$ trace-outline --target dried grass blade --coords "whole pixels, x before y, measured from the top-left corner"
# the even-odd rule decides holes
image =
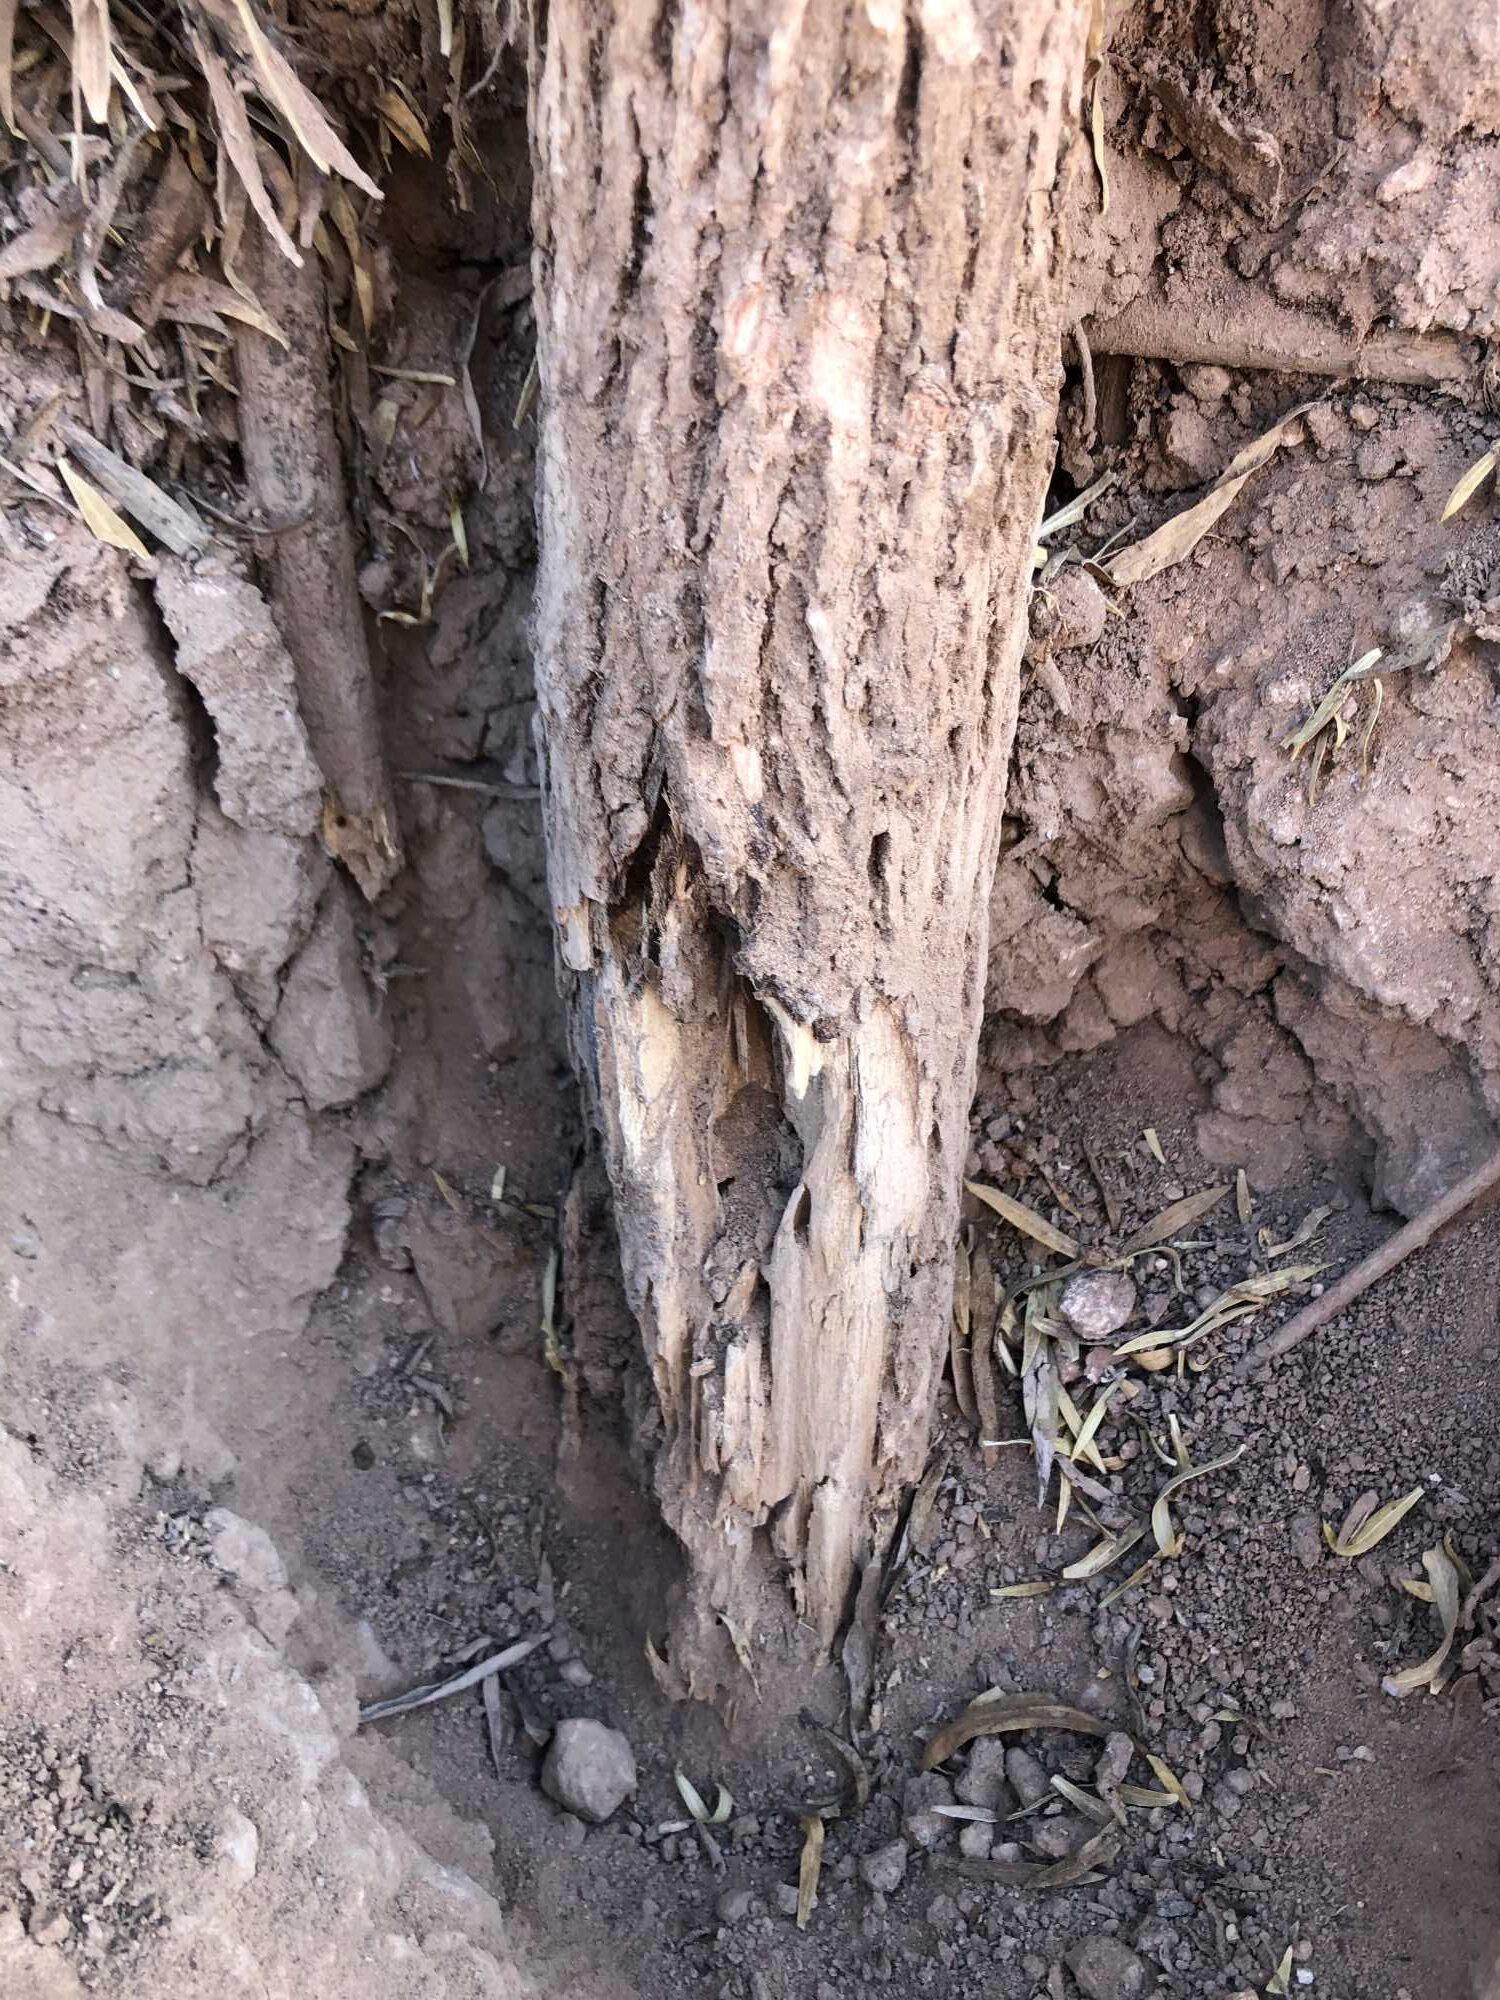
[[[1051,1780],[1052,1787],[1066,1800],[1087,1817],[1100,1825],[1108,1825],[1114,1822],[1114,1816],[1104,1801],[1060,1774],[1054,1774]]]
[[[192,272],[180,271],[174,273],[160,291],[160,311],[164,317],[190,324],[215,325],[218,316],[242,322],[286,348],[289,344],[286,334],[269,314],[242,290]]]
[[[432,148],[426,129],[416,112],[399,90],[392,88],[381,93],[377,105],[380,116],[399,144],[409,153],[432,159]]]
[[[1090,128],[1092,149],[1100,184],[1100,217],[1107,216],[1110,204],[1110,187],[1104,137],[1104,119],[1102,93],[1102,72],[1095,76],[1092,93],[1090,115]]]
[[[1362,787],[1368,785],[1370,777],[1372,741],[1383,705],[1384,695],[1384,682],[1376,675],[1372,680],[1372,700],[1369,714],[1361,734],[1359,751]]]
[[[232,0],[262,91],[286,119],[301,146],[321,172],[340,174],[376,199],[383,198],[379,187],[362,169],[332,125],[322,107],[265,34],[248,0]]]
[[[76,504],[85,524],[99,541],[149,562],[151,558],[148,549],[111,504],[64,457],[59,459],[57,468]]]
[[[1445,522],[1464,507],[1500,463],[1500,446],[1495,446],[1485,453],[1463,474],[1452,491],[1440,515],[1440,521]]]
[[[1056,1588],[1053,1582],[1045,1580],[1032,1580],[1003,1586],[991,1587],[988,1593],[991,1599],[996,1600],[1029,1598],[1050,1593]]]
[[[377,1701],[360,1708],[358,1719],[361,1725],[420,1708],[464,1691],[522,1661],[543,1644],[549,1635],[544,1633],[529,1639],[515,1642],[491,1655],[459,1674],[441,1681],[421,1685],[399,1695]]]
[[[1211,1211],[1231,1192],[1231,1184],[1226,1183],[1183,1198],[1170,1204],[1133,1234],[1121,1247],[1120,1256],[1133,1254],[1155,1246],[1182,1232]]]
[[[700,1793],[679,1766],[674,1771],[674,1782],[683,1802],[693,1819],[701,1824],[708,1824],[710,1820],[709,1810]]]
[[[799,1863],[798,1894],[796,1922],[798,1930],[805,1930],[816,1902],[824,1848],[825,1826],[823,1815],[814,1813],[805,1816],[801,1823],[803,1842]]]
[[[1192,1802],[1180,1781],[1162,1758],[1148,1751],[1146,1760],[1154,1775],[1179,1806],[1191,1813]]]
[[[1159,1164],[1165,1166],[1167,1161],[1156,1127],[1149,1126],[1144,1129],[1143,1136],[1148,1149]]]
[[[71,0],[73,35],[73,77],[91,119],[99,125],[107,124],[112,75],[111,53],[112,49],[109,0]]]
[[[1235,1189],[1237,1218],[1242,1225],[1248,1225],[1253,1215],[1253,1208],[1248,1178],[1244,1168],[1239,1168],[1236,1173]]]
[[[1116,484],[1118,476],[1117,472],[1109,471],[1052,514],[1043,519],[1037,531],[1037,541],[1042,541],[1081,520],[1093,503]]]
[[[11,133],[19,137],[14,116],[14,40],[19,0],[0,0],[0,113]]]
[[[1029,1206],[995,1188],[973,1181],[965,1181],[967,1190],[1020,1232],[1046,1248],[1068,1258],[1076,1258],[1080,1252],[1076,1239],[1057,1228]]]
[[[976,1861],[953,1864],[955,1872],[977,1880],[987,1880],[1011,1887],[1035,1890],[1068,1888],[1096,1880],[1095,1869],[1109,1866],[1114,1859],[1118,1845],[1118,1832],[1111,1827],[1102,1829],[1083,1843],[1072,1855],[1050,1864],[1009,1863],[994,1861]]]
[[[255,213],[282,254],[300,268],[302,255],[284,227],[264,181],[244,101],[232,82],[227,67],[206,39],[190,28],[189,35],[195,58],[207,82],[220,140]]]
[[[1220,1458],[1181,1470],[1161,1488],[1153,1505],[1151,1518],[1153,1531],[1161,1555],[1171,1557],[1181,1552],[1181,1541],[1174,1528],[1169,1504],[1173,1495],[1192,1481],[1226,1468],[1242,1456],[1247,1447],[1243,1444]]]
[[[1141,541],[1121,551],[1102,566],[1110,582],[1120,587],[1144,581],[1186,557],[1229,507],[1251,475],[1265,464],[1288,438],[1288,433],[1313,405],[1309,403],[1296,407],[1265,433],[1235,456],[1220,478],[1203,498],[1173,517]]]
[[[1436,1650],[1420,1664],[1386,1677],[1382,1682],[1383,1690],[1394,1697],[1403,1698],[1437,1682],[1455,1639],[1461,1603],[1460,1579],[1457,1567],[1445,1548],[1435,1547],[1424,1552],[1422,1560],[1431,1590],[1433,1605],[1438,1611],[1442,1624],[1442,1638]]]
[[[1292,1972],[1294,1959],[1294,1949],[1290,1944],[1284,1952],[1265,1989],[1268,2000],[1281,2000],[1290,1993]]]
[[[1141,1540],[1144,1530],[1138,1523],[1128,1528],[1106,1537],[1075,1562],[1065,1567],[1061,1573],[1066,1581],[1079,1581],[1102,1573]]]
[[[1371,1552],[1395,1527],[1425,1494],[1425,1486],[1419,1485],[1400,1498],[1377,1508],[1351,1532],[1347,1524],[1332,1541],[1332,1553],[1346,1559],[1357,1559]]]
[[[1110,1733],[1110,1725],[1072,1706],[1043,1695],[992,1691],[973,1700],[959,1717],[932,1736],[923,1753],[922,1770],[932,1770],[977,1737],[1029,1730],[1062,1729],[1102,1739]]]

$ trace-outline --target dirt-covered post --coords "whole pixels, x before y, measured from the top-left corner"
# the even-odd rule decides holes
[[[787,1566],[798,1611],[826,1646],[904,1487],[921,1469],[949,1309],[954,1235],[1033,537],[1051,463],[1058,384],[1061,178],[1075,160],[1088,0],[689,0],[582,0],[530,13],[540,374],[538,669],[551,887],[578,1058],[604,1138],[630,1298],[641,1325],[661,1414],[656,1481],[666,1517],[687,1546],[693,1583],[672,1641],[684,1684],[709,1693],[756,1620],[763,1540]]]

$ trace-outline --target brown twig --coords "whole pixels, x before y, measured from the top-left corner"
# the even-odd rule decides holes
[[[1425,1245],[1441,1227],[1464,1211],[1490,1189],[1500,1183],[1500,1151],[1496,1152],[1345,1274],[1324,1295],[1292,1317],[1279,1330],[1251,1348],[1230,1372],[1239,1379],[1292,1350],[1342,1311],[1413,1252]]]

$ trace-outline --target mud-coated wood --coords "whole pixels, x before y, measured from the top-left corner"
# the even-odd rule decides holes
[[[769,1547],[785,1563],[799,1612],[826,1646],[905,1485],[920,1472],[947,1334],[954,1234],[1031,551],[1051,461],[1058,377],[1060,154],[1073,144],[1088,14],[1084,1],[715,0],[683,5],[577,0],[533,11],[530,50],[540,364],[538,671],[551,889],[575,1038],[615,1193],[624,1269],[662,1413],[655,1472],[664,1514],[688,1548],[692,1584],[672,1641],[683,1684],[707,1693],[733,1662],[719,1613],[747,1634]]]

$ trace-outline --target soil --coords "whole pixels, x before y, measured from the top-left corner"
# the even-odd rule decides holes
[[[1500,1094],[1495,635],[1500,543],[1490,491],[1442,525],[1443,498],[1490,440],[1479,391],[1495,305],[1493,90],[1441,54],[1449,9],[1406,23],[1232,6],[1117,23],[1104,81],[1112,206],[1078,175],[1078,317],[1105,325],[1160,289],[1179,329],[1249,287],[1261,346],[1311,325],[1462,357],[1463,387],[1250,369],[1200,351],[1070,366],[1054,503],[1110,469],[1118,483],[1051,546],[1085,555],[1165,520],[1285,410],[1316,396],[1304,428],[1185,561],[1104,604],[1078,560],[1039,579],[1007,808],[969,1168],[1091,1244],[1115,1242],[1181,1195],[1248,1176],[1176,1242],[1136,1260],[1134,1336],[1288,1263],[1322,1267],[1158,1373],[1128,1368],[1101,1429],[1104,1528],[1147,1523],[1176,1424],[1199,1465],[1240,1453],[1175,1497],[1182,1548],[1105,1604],[1154,1546],[1151,1533],[1100,1576],[1065,1579],[1102,1529],[1039,1501],[1017,1383],[1001,1377],[993,1434],[947,1380],[922,1500],[882,1610],[856,1768],[815,1724],[850,1738],[844,1673],[808,1671],[786,1610],[747,1633],[739,1698],[718,1710],[668,1700],[652,1667],[681,1564],[643,1483],[655,1415],[557,1004],[531,721],[532,419],[515,420],[533,346],[520,79],[503,66],[481,132],[490,174],[460,213],[436,167],[397,163],[380,269],[388,365],[431,372],[473,341],[488,479],[460,398],[397,381],[401,426],[371,501],[437,549],[459,490],[471,560],[411,627],[422,579],[402,536],[373,533],[358,553],[406,868],[372,905],[313,835],[318,775],[255,565],[237,553],[140,577],[78,526],[8,490],[0,612],[3,1060],[0,1064],[0,1990],[9,1995],[642,1996],[838,2000],[873,1991],[1056,2000],[1306,1992],[1332,2000],[1492,2000],[1500,1990],[1500,1611],[1482,1602],[1434,1693],[1384,1690],[1438,1643],[1437,1615],[1405,1587],[1444,1541],[1477,1576],[1500,1549],[1500,1223],[1465,1217],[1292,1357],[1240,1384],[1233,1359],[1495,1143]],[[1018,1888],[973,1874],[987,1843],[1054,1860],[1097,1830],[1061,1792],[1017,1820],[984,1741],[919,1780],[923,1743],[986,1688],[1046,1692],[1131,1735],[1187,1800],[1132,1808],[1112,1861],[1078,1887]],[[595,1716],[631,1740],[639,1789],[602,1827],[561,1811],[538,1782],[551,1723]],[[1353,655],[1412,652],[1388,673],[1366,773],[1354,739],[1310,793],[1281,741]],[[488,1714],[479,1689],[361,1727],[359,1704],[460,1670],[494,1645],[545,1634]],[[8,322],[0,358],[5,433],[75,384],[73,355]],[[1348,1560],[1326,1545],[1358,1497],[1423,1496],[1371,1554]],[[1026,1242],[975,1200],[964,1228],[1003,1289],[1035,1274]],[[1050,1777],[1093,1789],[1100,1744],[1073,1731],[1016,1738]],[[795,1883],[810,1810],[826,1829],[817,1905],[800,1928]],[[1086,1939],[1119,1941],[1105,1987],[1080,1984]],[[965,1792],[992,1801],[995,1826],[932,1812]],[[676,1772],[729,1806],[700,1830]],[[1328,1212],[1301,1250],[1272,1254],[1318,1208]],[[1177,91],[1146,60],[1170,44]]]

